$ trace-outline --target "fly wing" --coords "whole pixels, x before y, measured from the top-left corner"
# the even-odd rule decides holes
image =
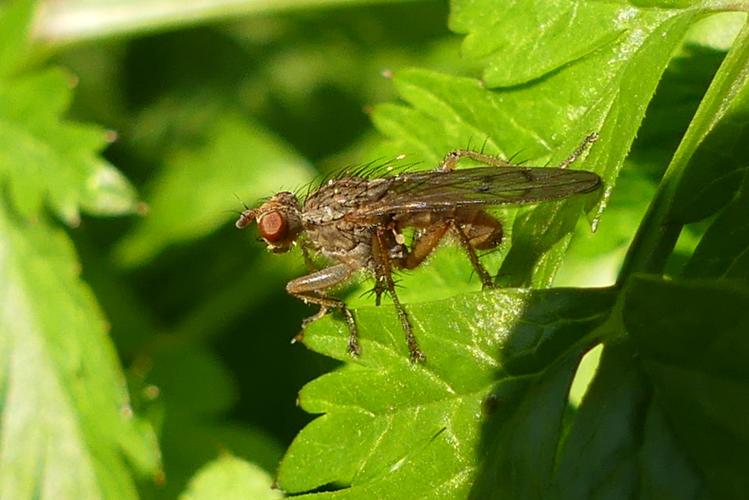
[[[449,210],[466,207],[517,204],[525,204],[568,197],[574,194],[595,191],[601,184],[600,176],[592,172],[557,168],[509,166],[505,167],[483,167],[445,171],[429,171],[404,174],[392,177],[386,193],[376,201],[358,209],[358,216],[367,217],[391,214]]]

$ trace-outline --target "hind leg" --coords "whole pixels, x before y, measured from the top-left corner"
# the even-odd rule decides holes
[[[438,245],[448,231],[452,230],[468,256],[475,271],[479,276],[485,289],[493,287],[493,280],[491,276],[481,263],[475,249],[482,250],[494,248],[501,243],[503,233],[501,223],[496,219],[484,211],[475,211],[475,212],[460,214],[456,217],[442,219],[429,225],[413,242],[409,251],[403,260],[399,262],[399,267],[407,269],[414,269],[424,261]]]

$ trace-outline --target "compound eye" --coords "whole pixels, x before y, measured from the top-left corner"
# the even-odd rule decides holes
[[[276,242],[286,238],[288,231],[288,227],[286,217],[281,212],[275,211],[271,211],[264,215],[258,222],[259,232],[263,238],[270,242]]]

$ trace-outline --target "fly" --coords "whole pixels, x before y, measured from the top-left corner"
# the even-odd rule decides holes
[[[595,133],[588,136],[572,155],[556,167],[528,167],[516,165],[497,157],[472,150],[458,150],[448,153],[436,169],[380,177],[346,176],[330,180],[300,201],[292,192],[279,192],[257,208],[244,210],[235,225],[239,230],[255,222],[268,249],[275,253],[287,252],[297,241],[302,249],[311,273],[288,282],[286,289],[290,294],[306,302],[320,305],[320,311],[303,321],[302,328],[333,309],[343,312],[349,331],[348,352],[357,357],[361,351],[354,315],[342,300],[327,295],[326,291],[345,282],[357,271],[363,270],[374,276],[376,304],[380,304],[381,294],[388,292],[403,327],[412,363],[427,360],[419,346],[407,314],[398,297],[392,271],[419,267],[448,233],[452,233],[466,253],[484,288],[494,287],[492,277],[479,260],[477,250],[492,249],[502,243],[502,223],[485,210],[490,206],[527,204],[561,199],[577,194],[595,191],[601,186],[601,178],[594,172],[566,169],[599,137]],[[309,252],[321,254],[332,264],[328,267],[314,270]],[[466,158],[488,165],[456,170],[457,161]],[[414,237],[407,246],[403,231],[408,228],[414,228]]]

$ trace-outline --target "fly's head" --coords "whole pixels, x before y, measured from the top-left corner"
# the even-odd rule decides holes
[[[275,253],[282,253],[288,251],[303,229],[299,204],[295,195],[289,192],[280,192],[257,208],[244,210],[234,225],[241,230],[254,222],[257,223],[260,235],[265,242],[269,250]]]

